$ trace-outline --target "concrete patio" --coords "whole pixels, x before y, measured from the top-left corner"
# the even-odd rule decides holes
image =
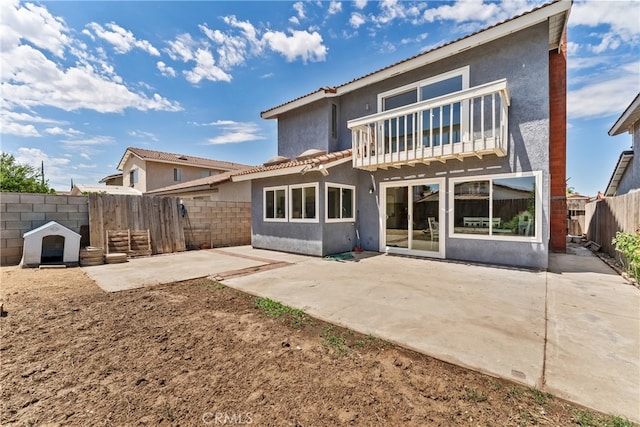
[[[255,249],[244,246],[137,259],[127,263],[83,268],[104,290],[115,291],[198,277],[211,276],[229,286],[252,294],[270,298],[303,310],[315,317],[364,333],[374,335],[439,359],[550,392],[554,395],[593,409],[640,422],[640,290],[632,286],[586,249],[573,247],[568,254],[551,254],[549,272],[393,256],[371,253],[358,254],[355,259],[343,262]]]

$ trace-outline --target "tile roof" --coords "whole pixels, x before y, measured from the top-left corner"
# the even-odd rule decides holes
[[[239,176],[253,174],[255,173],[272,171],[299,166],[310,165],[314,166],[319,165],[324,165],[338,160],[350,158],[352,154],[352,148],[345,150],[323,154],[302,160],[294,160],[273,165],[267,166],[264,165],[235,172],[231,176]]]
[[[117,168],[121,171],[125,162],[131,154],[135,155],[140,158],[147,161],[152,161],[165,163],[180,164],[191,166],[214,169],[225,170],[236,170],[249,167],[249,165],[192,156],[181,154],[164,152],[139,148],[129,147],[128,146]]]
[[[234,171],[229,171],[210,176],[175,184],[169,186],[148,191],[147,194],[174,192],[177,190],[185,190],[197,187],[204,186],[214,187],[215,186],[230,181],[232,175],[238,172],[238,170]]]
[[[487,31],[531,14],[551,5],[562,2],[567,0],[553,0],[549,2],[532,9],[521,14],[505,20],[454,40],[443,44],[436,47],[377,70],[337,86],[327,87],[322,87],[317,90],[261,112],[261,116],[265,115],[272,111],[293,103],[316,94],[324,93],[327,94],[336,94],[338,90],[361,80],[365,79],[416,59],[422,57],[446,47],[460,42]]]

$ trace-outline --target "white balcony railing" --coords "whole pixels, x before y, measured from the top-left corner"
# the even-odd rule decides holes
[[[353,160],[353,167],[370,170],[437,161],[444,162],[449,159],[476,156],[480,158],[488,153],[506,157],[508,138],[508,110],[510,99],[507,81],[503,79],[428,100],[348,121],[348,128],[352,130]]]

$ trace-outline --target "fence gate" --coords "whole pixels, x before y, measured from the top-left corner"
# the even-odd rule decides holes
[[[179,205],[179,198],[173,197],[116,195],[102,194],[89,194],[89,223],[90,245],[100,247],[107,251],[107,230],[115,231],[119,230],[142,231],[149,230],[152,254],[160,254],[186,251],[185,239],[181,219]]]

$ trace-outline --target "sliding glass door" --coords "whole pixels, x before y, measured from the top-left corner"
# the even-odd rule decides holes
[[[404,253],[438,257],[444,257],[444,219],[441,215],[444,211],[444,178],[435,180],[418,180],[387,183],[382,183],[380,187],[384,199],[382,205],[382,221],[384,225],[381,238],[383,252]]]

